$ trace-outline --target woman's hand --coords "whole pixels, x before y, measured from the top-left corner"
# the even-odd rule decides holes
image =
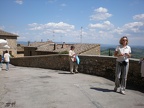
[[[75,58],[76,54],[74,54],[71,56]]]
[[[124,54],[118,54],[117,50],[116,52],[115,50],[114,56],[117,57],[124,56]]]
[[[125,53],[125,56],[130,57],[131,57],[131,54],[127,53]]]

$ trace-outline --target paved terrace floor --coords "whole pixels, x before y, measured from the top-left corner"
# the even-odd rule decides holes
[[[11,108],[144,108],[144,94],[138,91],[136,91],[128,89],[126,91],[126,95],[123,95],[119,93],[113,92],[114,84],[114,82],[104,78],[80,73],[76,74],[71,74],[67,71],[54,70],[37,68],[23,67],[14,66],[10,65],[10,70],[5,72],[4,68],[0,73],[0,108],[6,108],[4,107]]]

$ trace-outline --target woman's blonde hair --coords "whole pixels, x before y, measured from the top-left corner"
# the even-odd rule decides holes
[[[127,40],[126,46],[127,44],[128,46],[128,38],[125,36],[121,37],[121,39],[119,41],[119,42],[122,46],[123,43],[123,39],[126,38]]]

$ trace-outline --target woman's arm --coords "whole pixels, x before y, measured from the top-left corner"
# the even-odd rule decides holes
[[[131,56],[131,54],[129,53],[125,53],[125,54],[129,59]]]
[[[123,56],[123,54],[118,54],[118,51],[115,51],[114,54],[115,57]]]

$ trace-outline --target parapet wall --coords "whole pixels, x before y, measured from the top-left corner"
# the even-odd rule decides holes
[[[79,69],[77,70],[81,73],[85,73],[88,74],[101,76],[112,80],[114,81],[115,73],[115,68],[116,58],[111,56],[103,56],[79,55],[80,61]],[[16,66],[35,67],[40,68],[44,68],[58,70],[69,71],[69,60],[68,55],[58,55],[54,54],[56,55],[48,55],[34,56],[30,56],[15,58],[11,58],[11,64],[15,65]],[[140,68],[139,60],[137,59],[130,59],[130,66],[127,81],[127,86],[131,86],[140,90],[143,92],[144,92],[144,83],[141,79]]]

